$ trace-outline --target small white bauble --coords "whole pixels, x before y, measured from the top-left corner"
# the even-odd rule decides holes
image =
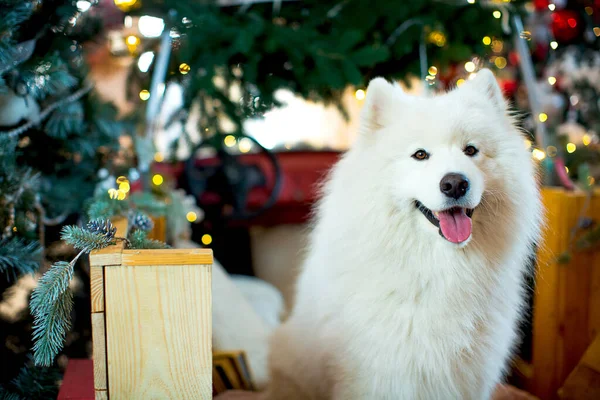
[[[8,92],[0,95],[0,126],[4,127],[8,127],[16,125],[23,120],[30,121],[38,121],[40,112],[39,106],[31,96],[22,97],[9,90]]]

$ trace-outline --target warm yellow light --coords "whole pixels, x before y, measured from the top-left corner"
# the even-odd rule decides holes
[[[364,90],[362,89],[357,89],[355,93],[355,98],[358,100],[364,100],[366,96],[366,94]]]
[[[149,99],[150,97],[150,92],[148,90],[144,89],[145,90],[140,91],[139,96],[141,100],[145,101]]]
[[[436,75],[438,71],[437,67],[433,66],[430,66],[428,70],[428,72],[429,74],[434,76]]]
[[[595,178],[591,176],[588,176],[588,184],[591,185],[589,186],[594,185],[595,181]]]
[[[126,38],[126,40],[127,44],[133,46],[139,44],[140,40],[139,38],[133,35],[131,35]]]
[[[179,65],[179,70],[182,75],[184,75],[190,72],[191,68],[187,63],[183,63]]]
[[[569,168],[565,166],[565,170],[568,175],[569,172]]]
[[[532,156],[539,161],[542,161],[544,158],[545,160],[546,155],[544,151],[538,149],[534,149],[532,152]]]
[[[121,200],[121,201],[125,199],[126,197],[126,192],[123,191],[119,189],[118,191],[117,189],[117,200]]]
[[[456,83],[457,87],[458,87],[462,86],[465,82],[465,80],[461,78],[459,79],[458,79]]]
[[[488,36],[484,36],[486,37],[483,37],[482,41],[484,45],[490,45],[492,41],[490,37]]]
[[[108,190],[109,197],[112,199],[117,199],[118,195],[118,191],[116,189],[112,188]]]
[[[131,10],[138,0],[114,0],[114,4],[122,11],[126,12]]]
[[[594,26],[593,31],[595,35],[595,36],[600,37],[600,27],[595,27]]]
[[[434,44],[439,47],[443,47],[444,46],[446,42],[446,38],[444,34],[440,31],[435,30],[437,31],[432,31],[428,36],[428,41]]]
[[[548,5],[549,10],[554,11],[556,7],[554,3],[553,5],[552,3]]]
[[[566,145],[566,149],[568,153],[572,153],[576,151],[576,145],[573,143],[569,143]]]
[[[153,185],[159,186],[164,182],[164,178],[159,174],[155,174],[152,179],[152,182],[155,184]]]
[[[498,67],[500,69],[506,68],[507,62],[506,58],[500,56],[495,58],[494,62],[497,68]]]
[[[530,140],[526,139],[524,141],[525,148],[527,149],[531,148],[532,144],[532,142]]]
[[[468,62],[466,62],[464,67],[467,72],[474,72],[474,71],[476,67],[474,63],[470,61]]]
[[[544,113],[540,113],[538,116],[540,122],[544,122],[547,121],[548,117],[548,115]]]
[[[186,216],[187,221],[194,223],[197,219],[197,214],[194,212],[191,211],[187,213]]]
[[[116,179],[116,183],[119,184],[123,183],[124,182],[128,182],[128,180],[126,176],[120,176]]]
[[[245,153],[249,152],[252,146],[252,142],[250,139],[246,138],[242,138],[239,142],[239,145],[238,145],[240,152]]]
[[[550,42],[550,44],[551,48],[555,50],[556,48],[557,50],[558,44],[556,41],[554,41]]]
[[[154,156],[154,160],[157,162],[163,162],[164,160],[164,155],[162,153],[158,152],[156,152]]]
[[[204,234],[201,238],[202,243],[205,245],[210,245],[212,242],[212,236],[208,234]]]
[[[549,78],[548,76],[548,82],[550,85],[554,85],[556,82],[557,81],[555,77],[554,76],[550,76]]]
[[[548,146],[546,150],[547,155],[550,157],[555,157],[557,154],[557,148],[554,146]]]
[[[497,19],[501,18],[502,15],[500,11],[497,10],[493,12],[494,19],[495,18]]]
[[[474,4],[475,2],[475,0],[468,0],[466,1],[470,4]]]
[[[119,184],[119,190],[125,193],[128,193],[130,190],[130,186],[129,182],[123,182]]]
[[[236,138],[232,135],[227,135],[224,139],[224,143],[227,147],[231,147],[235,146],[237,142]]]
[[[583,146],[588,146],[591,142],[591,138],[588,134],[584,134],[582,138],[582,143],[585,145]]]

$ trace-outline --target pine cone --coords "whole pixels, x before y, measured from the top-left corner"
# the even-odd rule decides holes
[[[87,230],[93,233],[97,234],[101,234],[109,240],[113,239],[116,233],[116,227],[114,227],[110,220],[98,219],[100,220],[94,220],[90,221],[87,225]]]
[[[141,212],[133,212],[129,220],[130,224],[133,229],[138,229],[144,231],[149,231],[153,229],[154,224],[152,220],[145,214]]]

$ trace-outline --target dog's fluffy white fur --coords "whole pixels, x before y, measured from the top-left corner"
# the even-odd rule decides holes
[[[296,303],[289,319],[273,334],[270,358],[271,383],[264,396],[271,400],[326,399],[345,400],[488,399],[496,384],[502,381],[515,343],[524,299],[524,275],[541,227],[541,204],[533,162],[514,123],[492,72],[482,69],[473,80],[446,94],[427,98],[413,97],[379,77],[369,83],[358,140],[332,170],[319,205],[307,257],[297,285]],[[458,245],[447,241],[414,205],[417,200],[433,211],[443,210],[449,199],[440,191],[440,178],[453,171],[466,175],[472,185],[460,205],[474,209],[471,238]],[[419,148],[427,151],[431,156],[422,162],[411,157]],[[472,158],[463,152],[466,146],[473,145],[480,151]]]

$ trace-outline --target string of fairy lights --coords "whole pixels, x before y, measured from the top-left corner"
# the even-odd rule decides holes
[[[504,69],[508,64],[507,58],[499,54],[503,52],[504,48],[504,42],[499,38],[495,38],[487,35],[482,38],[482,42],[485,46],[489,46],[493,54],[489,59],[491,63],[500,70]],[[531,140],[526,139],[524,142],[526,149],[530,149],[533,158],[539,161],[543,160],[547,157],[552,158],[558,155],[558,149],[552,145],[548,146],[544,149],[540,149],[535,147]],[[464,77],[459,77],[454,84],[458,87],[465,83],[466,79],[472,79],[476,76],[477,64],[479,60],[475,59],[464,63],[464,70],[468,75]],[[441,47],[445,45],[446,38],[442,31],[432,31],[428,37],[428,42]],[[430,85],[434,84],[438,73],[438,68],[432,65],[428,69],[428,74],[425,78],[425,82]],[[361,88],[355,91],[355,98],[360,101],[364,100],[366,96],[366,90]],[[565,146],[566,153],[572,154],[577,150],[577,145],[569,141]],[[519,33],[520,38],[529,41],[533,38],[530,31],[524,30]],[[582,138],[582,142],[583,146],[589,146],[593,140],[591,135],[585,134]],[[545,112],[541,112],[537,115],[537,119],[542,123],[546,123],[549,117]],[[550,86],[554,86],[558,79],[554,76],[549,76],[545,79]],[[559,46],[557,41],[551,38],[549,45],[550,49],[557,50]],[[502,11],[493,9],[492,14],[494,18],[499,19],[503,17]],[[557,9],[556,4],[550,2],[547,9],[552,13]],[[594,26],[592,31],[596,37],[600,37],[600,27]],[[568,19],[567,22],[571,28],[575,28],[577,21],[574,19]],[[588,16],[592,16],[594,12],[592,7],[586,6],[585,11]],[[498,0],[493,3],[508,3],[512,0]],[[570,98],[571,104],[576,104],[578,100],[577,98]],[[470,4],[475,4],[477,0],[466,0]],[[569,169],[565,166],[566,173],[569,173]]]

